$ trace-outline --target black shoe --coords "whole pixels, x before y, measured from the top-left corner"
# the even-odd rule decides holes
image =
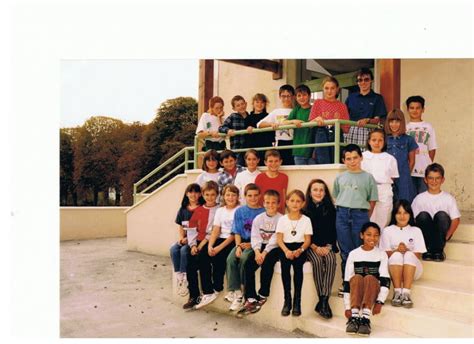
[[[289,316],[291,311],[292,307],[291,301],[285,301],[285,302],[281,311],[281,315],[284,316]]]
[[[316,311],[319,315],[321,308],[321,300],[319,300],[315,307],[314,311],[315,309],[315,313]]]
[[[433,256],[431,252],[426,252],[422,254],[422,260],[429,261],[433,260]]]
[[[189,298],[188,302],[183,305],[183,309],[192,309],[193,307],[199,303],[199,297],[195,298]]]
[[[370,319],[366,318],[361,318],[360,321],[357,333],[358,334],[362,336],[369,336],[371,332]]]
[[[353,334],[357,334],[359,327],[359,318],[358,318],[353,317],[349,318],[346,324],[346,333]]]
[[[300,316],[301,314],[301,299],[295,297],[293,304],[292,315],[295,316]]]
[[[319,313],[323,318],[328,319],[332,318],[332,311],[329,305],[328,299],[330,298],[327,296],[322,296],[321,299],[321,308]]]
[[[438,262],[443,262],[446,258],[446,256],[444,252],[440,252],[442,253],[434,253],[433,256],[433,261]]]

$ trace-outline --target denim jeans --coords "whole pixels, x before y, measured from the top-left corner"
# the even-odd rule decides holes
[[[297,156],[294,156],[294,159],[295,165],[312,165],[316,164],[316,161],[312,158],[311,157],[309,158]]]
[[[330,164],[334,163],[334,147],[318,147],[314,149],[313,156],[316,164]],[[334,128],[329,129],[328,127],[316,127],[314,131],[314,143],[323,143],[334,142],[335,138]],[[340,142],[344,142],[342,132],[341,130],[340,138]]]
[[[451,220],[449,216],[446,212],[442,211],[437,212],[433,219],[428,212],[422,211],[417,216],[415,220],[416,225],[421,229],[425,242],[426,247],[428,252],[433,253],[439,253],[443,252],[446,242],[446,234],[451,224]]]
[[[229,291],[233,291],[240,290],[242,285],[245,283],[245,265],[249,259],[253,259],[255,258],[253,249],[246,249],[242,251],[240,258],[237,258],[235,254],[237,247],[236,245],[230,252],[227,257],[226,264],[227,288]]]
[[[187,259],[189,252],[190,254],[190,249],[188,245],[182,245],[178,243],[175,243],[170,249],[170,254],[172,261],[174,269],[174,272],[179,272],[186,273],[187,265]]]
[[[336,231],[338,244],[341,252],[342,264],[341,262],[342,276],[344,277],[346,262],[349,252],[359,247],[362,243],[360,236],[360,231],[363,224],[369,222],[368,210],[364,209],[355,209],[337,206],[336,215]]]

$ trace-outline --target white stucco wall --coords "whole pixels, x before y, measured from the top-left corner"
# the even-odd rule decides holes
[[[473,123],[474,115],[473,101],[474,59],[402,59],[401,64],[401,107],[409,119],[404,102],[410,95],[422,95],[426,101],[423,119],[432,124],[436,132],[438,146],[435,161],[443,165],[446,171],[446,181],[442,189],[451,193],[455,196],[459,206],[463,210],[473,210],[473,204],[473,151],[474,142],[473,135]]]

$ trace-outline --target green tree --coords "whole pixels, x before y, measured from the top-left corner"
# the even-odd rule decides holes
[[[74,150],[75,140],[77,137],[77,132],[78,128],[62,128],[60,131],[60,205],[77,205],[77,198],[76,185],[74,182],[74,161],[75,157]],[[70,195],[72,198],[72,202],[68,200]]]

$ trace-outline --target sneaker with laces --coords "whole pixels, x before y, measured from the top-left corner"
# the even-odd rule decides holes
[[[225,295],[224,300],[232,303],[234,301],[235,297],[235,291],[231,291],[229,292]]]
[[[211,294],[207,294],[203,295],[200,301],[194,308],[197,309],[203,308],[205,306],[213,302],[218,297],[213,293]]]
[[[366,318],[361,318],[360,320],[358,329],[357,334],[361,336],[369,336],[371,332],[371,330],[370,319]]]
[[[236,296],[236,297],[232,303],[231,304],[229,308],[229,310],[234,311],[240,310],[244,304],[244,301],[243,296]]]
[[[188,295],[189,293],[188,287],[188,283],[186,279],[183,279],[178,287],[178,295],[183,296],[183,297]]]
[[[403,294],[401,301],[401,306],[403,306],[405,308],[412,308],[413,306],[413,301],[411,299],[409,294]]]
[[[391,301],[391,305],[395,307],[400,307],[402,304],[402,294],[399,292],[395,292],[393,297]]]
[[[354,317],[350,317],[352,318],[349,318],[346,324],[346,333],[351,334],[357,334],[359,327],[359,318]]]
[[[200,297],[196,297],[198,298],[189,298],[189,300],[183,305],[183,309],[191,309],[200,302]]]
[[[260,306],[258,301],[251,301],[247,300],[243,306],[238,312],[240,314],[247,315],[249,314],[258,312],[260,310],[261,306]]]

